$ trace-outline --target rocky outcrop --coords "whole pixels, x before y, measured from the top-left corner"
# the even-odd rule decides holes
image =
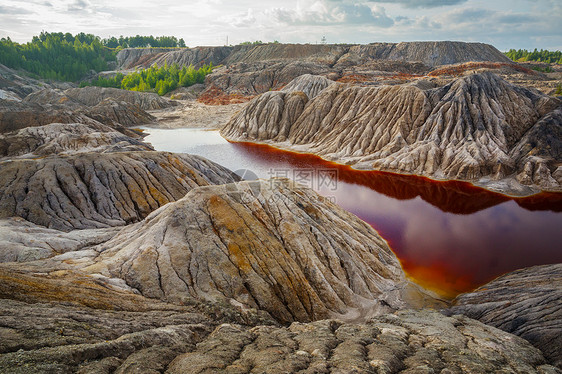
[[[90,86],[81,88],[73,88],[62,91],[49,89],[36,92],[27,96],[23,101],[40,104],[59,104],[72,105],[72,103],[68,103],[69,100],[84,106],[93,107],[108,99],[118,102],[124,102],[134,105],[143,110],[153,110],[166,108],[177,105],[177,103],[168,99],[161,97],[154,93],[123,90],[115,88]]]
[[[512,272],[500,277],[470,293],[459,295],[449,313],[462,314],[524,338],[540,349],[551,363],[562,369],[562,305],[559,301],[562,297],[562,264],[537,266]]]
[[[95,259],[95,263],[82,271],[109,277],[124,279],[128,285],[139,290],[144,296],[172,301],[178,301],[187,296],[216,301],[223,300],[243,307],[264,310],[281,322],[317,320],[334,314],[347,319],[357,319],[402,307],[410,287],[406,282],[398,261],[388,246],[370,226],[309,190],[285,180],[271,180],[270,182],[258,181],[197,188],[188,193],[184,198],[153,213],[140,223],[127,227],[111,240],[96,249],[100,253]]]
[[[294,323],[288,327],[263,326],[247,329],[234,325],[220,325],[192,351],[179,356],[172,361],[166,372],[170,374],[189,373],[230,372],[245,373],[256,372],[279,373],[472,373],[488,373],[506,371],[517,373],[555,373],[556,369],[546,364],[541,353],[526,342],[496,329],[461,316],[445,317],[435,312],[404,311],[374,318],[365,324],[348,324],[333,320],[327,320],[306,324]]]
[[[274,92],[257,97],[251,102],[220,131],[228,139],[238,141],[263,141],[294,150],[310,152],[340,163],[351,164],[360,169],[372,169],[428,176],[436,179],[477,180],[484,178],[500,179],[520,173],[526,168],[532,168],[532,184],[542,189],[559,189],[562,181],[557,170],[558,159],[559,149],[548,151],[550,156],[532,160],[534,166],[527,167],[521,152],[529,147],[519,146],[519,142],[527,143],[530,136],[543,136],[537,144],[559,147],[559,142],[550,140],[548,131],[528,131],[534,127],[559,126],[557,111],[561,101],[534,91],[512,85],[490,72],[460,78],[442,87],[424,89],[423,85],[364,87],[335,84],[331,85],[303,106],[291,105],[298,93]]]
[[[438,41],[436,42],[416,42],[388,43],[376,43],[352,46],[347,53],[339,58],[335,67],[344,67],[350,65],[360,65],[373,60],[386,60],[410,62],[420,62],[430,67],[475,61],[500,62],[506,62],[511,63],[513,62],[502,53],[491,45],[482,43],[473,43],[446,41]]]
[[[135,105],[144,110],[150,110],[161,109],[177,105],[177,103],[161,97],[154,93],[140,92],[117,89],[118,88],[90,87],[85,87],[83,88],[75,88],[64,91],[65,95],[76,101],[88,106],[94,106],[99,104],[108,98],[118,102],[123,101]]]
[[[34,92],[47,88],[61,88],[66,89],[76,86],[72,83],[66,82],[55,82],[57,81],[47,82],[38,80],[31,78],[25,73],[22,74],[1,64],[0,65],[0,100],[5,100],[13,102],[19,102],[28,95]]]
[[[208,335],[220,323],[233,323],[253,326],[274,323],[263,316],[252,311],[240,312],[231,306],[200,302],[194,299],[186,299],[185,305],[173,305],[138,295],[117,280],[88,277],[74,273],[68,276],[39,274],[13,270],[0,265],[0,313],[2,320],[0,331],[0,373],[86,373],[97,374],[101,372],[131,373],[140,371],[144,373],[163,371],[176,356],[195,349],[196,344]]]
[[[219,67],[206,80],[207,90],[200,99],[202,102],[215,104],[234,103],[268,91],[280,89],[294,78],[304,74],[323,75],[335,80],[340,78],[347,82],[369,81],[380,85],[379,81],[392,82],[395,74],[426,74],[436,67],[443,65],[485,61],[491,63],[515,64],[493,46],[486,44],[442,41],[436,42],[376,43],[365,45],[284,44],[274,43],[255,45],[240,45],[233,47],[201,47],[172,50],[144,49],[126,49],[119,52],[117,58],[122,69],[128,69],[135,66],[149,67],[155,63],[159,66],[175,64],[182,66],[192,65],[196,67],[211,63]],[[219,95],[221,100],[211,100]],[[398,83],[404,76],[399,76]]]
[[[197,69],[202,66],[212,64],[216,66],[222,63],[229,55],[233,47],[196,47],[194,48],[190,48],[177,50],[158,55],[153,59],[143,62],[142,66],[149,67],[154,64],[158,66],[171,65],[176,64],[180,66],[192,66]]]
[[[35,103],[9,102],[0,99],[0,133],[7,133],[28,127],[41,126],[53,123],[77,123],[92,124],[96,121],[88,117],[81,113],[74,112],[68,109],[62,107],[44,106]]]
[[[39,225],[65,231],[80,229],[119,226],[141,220],[158,207],[181,198],[194,187],[202,185],[229,183],[239,179],[233,173],[222,167],[198,156],[153,152],[85,153],[67,156],[54,156],[32,160],[14,160],[2,162],[0,170],[0,218],[17,216]]]
[[[200,98],[200,101],[205,101],[206,96],[216,96],[220,94],[239,95],[247,97],[256,95],[273,90],[277,90],[282,88],[294,79],[304,74],[321,75],[329,75],[330,69],[326,66],[307,61],[296,61],[280,61],[249,63],[251,64],[242,63],[230,66],[224,66],[213,71],[214,72],[206,77],[206,84],[207,88]]]
[[[89,117],[103,123],[110,122],[112,127],[117,128],[120,126],[124,129],[129,126],[138,126],[148,124],[154,122],[156,118],[143,110],[139,106],[124,101],[118,102],[108,98],[103,100],[98,104],[86,110],[85,114]]]
[[[58,278],[8,272],[0,268],[0,312],[3,316],[0,345],[0,373],[96,373],[105,372],[128,373],[141,372],[192,373],[215,372],[258,372],[276,373],[299,372],[331,373],[363,372],[367,373],[388,372],[405,373],[414,371],[491,372],[510,370],[515,373],[557,373],[557,369],[546,364],[543,355],[525,340],[462,316],[446,317],[436,312],[408,310],[380,316],[361,324],[344,323],[337,320],[325,320],[307,324],[294,323],[286,327],[279,327],[251,312],[241,313],[229,306],[195,302],[183,306],[170,304],[136,295],[126,290],[83,277],[64,283]],[[9,286],[11,295],[36,286],[43,291],[25,301],[4,297]],[[36,302],[36,296],[49,302]],[[71,300],[72,293],[79,296]],[[64,303],[66,293],[69,301]]]
[[[518,181],[525,185],[536,184],[547,184],[553,186],[559,185],[562,178],[562,166],[559,164],[562,159],[562,107],[549,113],[538,121],[520,140],[510,153],[510,157],[515,160],[519,165],[524,165],[520,170],[517,176]]]
[[[332,65],[336,63],[341,56],[347,52],[350,46],[346,45],[305,44],[290,44],[270,43],[253,46],[236,46],[228,57],[223,63],[227,64],[246,63],[253,63],[266,61],[295,60],[306,61],[324,65]]]
[[[142,66],[142,64],[148,61],[147,67],[151,66],[150,61],[152,61],[155,57],[173,51],[168,48],[125,48],[118,52],[116,56],[117,65],[119,69],[131,69],[137,66]]]
[[[141,134],[125,127],[134,125],[139,126],[153,122],[156,118],[134,105],[124,102],[117,102],[107,99],[92,108],[70,100],[65,96],[58,96],[64,98],[59,104],[40,104],[27,101],[21,102],[12,102],[0,101],[0,134],[11,132],[30,127],[44,126],[53,123],[79,123],[95,127],[105,124],[127,136],[139,138]],[[55,92],[53,89],[48,91]]]
[[[95,245],[102,243],[112,238],[121,228],[75,230],[67,233],[39,226],[18,217],[4,219],[0,219],[0,262],[25,262],[43,259],[68,252],[77,251]]]
[[[0,157],[12,157],[25,155],[29,157],[46,156],[56,154],[79,152],[88,152],[145,151],[154,151],[151,146],[139,140],[125,135],[108,126],[96,122],[88,124],[63,124],[57,123],[36,127],[29,127],[10,133],[0,135]]]
[[[270,43],[257,45],[238,45],[234,47],[202,47],[179,49],[159,49],[155,48],[141,49],[124,49],[117,54],[118,67],[122,69],[128,69],[138,66],[148,67],[157,62],[158,66],[166,64],[170,65],[175,63],[181,66],[207,64],[211,62],[215,65],[223,64],[230,65],[241,63],[249,64],[270,61],[295,60],[306,61],[334,67],[339,70],[350,65],[359,65],[378,60],[383,60],[413,62],[419,62],[431,67],[473,61],[504,62],[511,62],[508,58],[495,48],[489,44],[443,41],[431,42],[375,43],[364,45],[291,44]]]
[[[306,74],[298,77],[291,81],[288,85],[284,87],[281,91],[288,92],[301,92],[305,93],[308,99],[313,99],[323,90],[329,86],[334,82],[322,76]]]
[[[0,300],[0,311],[10,317],[4,317],[2,332],[2,342],[0,346],[0,373],[7,373],[131,373],[135,372],[152,373],[161,372],[178,355],[186,351],[193,350],[198,341],[212,330],[212,322],[187,308],[173,308],[142,312],[120,311],[108,311],[48,304],[32,304],[8,300]]]

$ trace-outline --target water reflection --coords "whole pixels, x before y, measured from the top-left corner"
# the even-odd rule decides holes
[[[562,251],[560,245],[562,237],[562,194],[542,194],[522,199],[514,199],[484,190],[463,182],[434,182],[425,178],[387,173],[358,171],[323,160],[316,156],[291,153],[266,146],[247,143],[227,143],[217,132],[190,129],[162,130],[150,129],[147,139],[159,150],[199,154],[234,170],[249,169],[262,178],[277,176],[294,177],[303,171],[312,171],[309,185],[370,224],[387,240],[401,261],[406,272],[420,283],[449,296],[468,291],[505,272],[532,265],[562,262]],[[321,182],[317,170],[336,170],[338,174],[336,187]]]

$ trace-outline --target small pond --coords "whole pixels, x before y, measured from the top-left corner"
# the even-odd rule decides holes
[[[357,171],[350,168],[325,161],[316,156],[283,151],[268,146],[245,143],[229,143],[215,131],[196,129],[144,129],[149,134],[146,138],[157,150],[198,154],[233,170],[248,170],[265,179],[275,176],[291,178],[311,187],[370,224],[387,240],[409,276],[419,283],[448,297],[471,290],[503,273],[527,266],[562,262],[562,194],[541,194],[526,198],[515,199],[487,191],[462,182],[436,182],[425,178],[380,172]]]

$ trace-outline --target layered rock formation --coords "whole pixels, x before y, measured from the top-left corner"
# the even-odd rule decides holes
[[[29,102],[12,102],[0,101],[0,133],[6,133],[29,127],[43,126],[53,123],[79,123],[96,127],[103,123],[128,136],[139,137],[140,133],[129,130],[126,126],[149,124],[156,118],[134,105],[124,102],[117,102],[107,99],[95,106],[91,107],[70,101],[64,101],[60,104],[41,104]]]
[[[175,357],[191,350],[220,323],[233,323],[246,325],[271,324],[271,320],[252,311],[242,313],[231,306],[203,303],[191,298],[185,305],[170,304],[140,296],[118,281],[89,277],[77,274],[64,277],[59,274],[49,275],[10,270],[7,266],[0,266],[0,313],[2,320],[0,331],[0,373],[97,373],[108,372],[130,373],[134,372],[153,373],[163,371]]]
[[[321,76],[317,76],[308,74],[304,74],[291,81],[288,85],[284,87],[281,91],[286,92],[304,92],[309,100],[314,99],[318,94],[329,86],[333,83],[333,81]]]
[[[238,99],[250,98],[256,95],[273,90],[278,90],[294,79],[304,74],[323,75],[329,75],[331,71],[327,65],[320,65],[314,62],[297,60],[295,61],[288,60],[279,62],[275,61],[265,63],[261,62],[249,63],[241,63],[229,66],[224,66],[214,70],[214,72],[206,77],[206,82],[207,88],[198,99],[203,102],[211,102],[217,98],[223,96],[231,101]]]
[[[56,88],[67,89],[75,86],[74,84],[67,82],[47,82],[41,81],[31,78],[26,74],[22,74],[1,64],[0,65],[0,100],[5,100],[13,102],[19,102],[28,95],[32,93],[47,88]]]
[[[221,134],[228,139],[238,141],[258,141],[272,143],[285,148],[314,153],[339,163],[353,164],[356,168],[382,170],[428,176],[436,179],[479,180],[486,177],[498,180],[516,174],[519,182],[545,189],[560,190],[562,173],[558,171],[560,145],[551,129],[560,127],[559,114],[560,101],[534,91],[512,85],[490,72],[460,78],[443,87],[423,89],[423,84],[398,86],[362,87],[334,83],[308,102],[304,93],[271,92],[257,97],[250,103],[221,130]],[[301,97],[299,106],[294,104],[297,96]],[[550,146],[556,148],[546,151],[537,151]]]
[[[26,227],[40,249],[46,240],[55,256],[43,260],[0,265],[0,312],[4,317],[0,343],[0,372],[24,373],[55,372],[63,373],[134,372],[200,373],[205,372],[396,372],[472,372],[557,373],[538,350],[522,339],[458,314],[449,318],[434,311],[402,310],[393,314],[374,315],[408,303],[399,285],[404,280],[397,261],[385,244],[369,226],[312,193],[285,180],[276,180],[273,188],[265,182],[250,182],[195,188],[181,200],[157,210],[140,223],[127,227],[116,234],[110,229],[68,233],[49,238],[50,231],[19,220],[0,221],[0,234],[3,227]],[[341,308],[345,318],[368,318],[368,322],[356,323],[328,320],[279,327],[274,321],[251,307],[262,309],[282,321],[315,319]],[[351,315],[357,302],[362,313]]]
[[[10,102],[4,100],[0,100],[0,133],[5,133],[19,130],[26,127],[41,126],[53,123],[82,123],[91,124],[96,121],[80,113],[75,113],[70,110],[60,107],[44,106],[32,103]]]
[[[396,44],[394,43],[374,43],[366,45],[358,45],[350,47],[347,53],[340,57],[335,66],[339,66],[360,65],[373,60],[386,60],[410,62],[420,62],[427,66],[432,67],[474,61],[501,62],[511,62],[511,60],[491,45],[480,43],[471,43],[446,41],[447,42],[404,42]]]
[[[152,373],[254,372],[283,373],[292,372],[339,373],[356,372],[375,373],[380,372],[405,373],[415,371],[464,373],[510,371],[516,373],[558,373],[554,367],[547,365],[541,353],[524,340],[465,317],[445,317],[435,312],[404,311],[377,317],[364,324],[350,324],[335,320],[326,320],[308,324],[294,323],[287,327],[278,327],[257,315],[249,313],[241,314],[226,305],[215,305],[193,302],[187,306],[172,305],[145,298],[115,287],[104,287],[86,278],[65,285],[70,292],[79,288],[82,301],[97,300],[98,306],[79,305],[76,299],[64,305],[64,292],[53,293],[56,279],[23,276],[27,283],[16,283],[0,268],[0,295],[5,296],[5,285],[13,286],[11,292],[38,284],[43,290],[40,300],[50,299],[49,304],[28,300],[0,299],[0,311],[4,317],[0,347],[0,372],[13,373],[133,373],[137,372]]]
[[[152,147],[141,141],[118,132],[112,128],[99,123],[93,122],[88,124],[73,123],[67,124],[54,123],[37,127],[29,127],[6,134],[0,134],[0,158],[26,155],[27,157],[46,156],[54,154],[61,154],[71,152],[90,152],[141,151],[154,151]]]
[[[434,312],[403,311],[396,314],[377,317],[364,324],[345,324],[338,321],[329,320],[306,324],[294,323],[288,328],[258,327],[249,330],[233,325],[220,325],[192,351],[179,356],[172,361],[166,372],[171,374],[186,373],[248,373],[253,372],[286,373],[486,373],[506,371],[517,373],[555,373],[556,369],[546,364],[538,350],[534,350],[527,342],[469,319],[457,316],[448,318]]]
[[[60,104],[73,105],[69,101],[91,107],[98,105],[108,99],[118,102],[125,102],[134,105],[143,110],[148,110],[161,109],[177,105],[177,103],[161,97],[154,93],[130,91],[113,88],[89,86],[91,87],[73,88],[62,91],[49,89],[35,92],[27,96],[23,101],[40,104]]]
[[[544,355],[555,365],[562,369],[562,305],[560,301],[562,297],[562,264],[556,264],[533,267],[512,272],[502,276],[483,286],[473,292],[461,295],[455,300],[455,305],[450,309],[450,313],[459,313],[496,327],[524,338],[543,351]]]
[[[84,153],[65,156],[54,156],[32,160],[14,160],[2,162],[0,172],[0,218],[18,216],[36,224],[65,231],[76,229],[117,226],[138,221],[160,206],[182,198],[188,191],[197,186],[218,183],[228,183],[239,179],[232,172],[201,157],[157,152]]]
[[[216,104],[236,103],[267,91],[280,89],[294,78],[304,74],[324,75],[335,80],[339,78],[348,82],[377,81],[393,82],[395,74],[426,74],[439,66],[483,61],[517,66],[493,46],[480,43],[446,42],[373,43],[366,45],[281,44],[275,43],[256,45],[241,45],[233,47],[202,47],[163,51],[162,50],[142,49],[137,50],[127,49],[120,51],[117,57],[121,69],[128,69],[135,66],[147,67],[155,63],[160,66],[165,64],[192,65],[196,67],[206,64],[223,65],[206,78],[207,89],[201,98],[202,102]]]
[[[84,271],[122,279],[148,297],[179,301],[186,295],[203,299],[228,301],[235,304],[267,311],[279,321],[309,321],[336,315],[349,319],[362,317],[405,306],[403,295],[408,287],[398,261],[387,245],[370,226],[306,189],[285,180],[273,180],[273,187],[267,182],[243,182],[221,186],[211,186],[192,190],[184,198],[149,215],[143,222],[126,228],[114,238],[95,250],[102,253],[95,259],[96,263]]]
[[[113,228],[76,230],[67,233],[37,225],[18,217],[0,219],[0,262],[27,262],[51,257],[68,252],[77,251],[95,245],[102,243],[112,238],[121,228],[117,227]]]
[[[268,61],[293,60],[309,61],[330,66],[347,65],[351,63],[355,65],[377,60],[405,61],[410,62],[418,61],[428,66],[435,66],[473,61],[510,62],[508,58],[491,45],[480,43],[473,43],[441,41],[434,42],[376,43],[361,45],[289,44],[238,45],[234,47],[199,47],[174,50],[164,49],[124,49],[118,53],[117,60],[120,68],[127,69],[138,66],[148,67],[155,63],[171,65],[175,63],[182,66],[212,63],[216,65],[222,64],[229,65],[240,63],[252,63]]]

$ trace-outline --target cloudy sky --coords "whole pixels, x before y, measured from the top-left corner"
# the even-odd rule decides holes
[[[184,38],[188,46],[225,44],[228,36],[229,45],[254,40],[305,43],[318,43],[325,37],[327,43],[351,43],[392,42],[422,40],[448,40],[479,41],[493,44],[502,51],[511,48],[541,48],[562,50],[562,0],[284,0],[195,0],[180,2],[173,0],[141,1],[137,0],[8,0],[0,0],[0,37],[10,36],[15,41],[26,42],[42,31],[87,32],[103,37],[125,35],[171,35]]]

